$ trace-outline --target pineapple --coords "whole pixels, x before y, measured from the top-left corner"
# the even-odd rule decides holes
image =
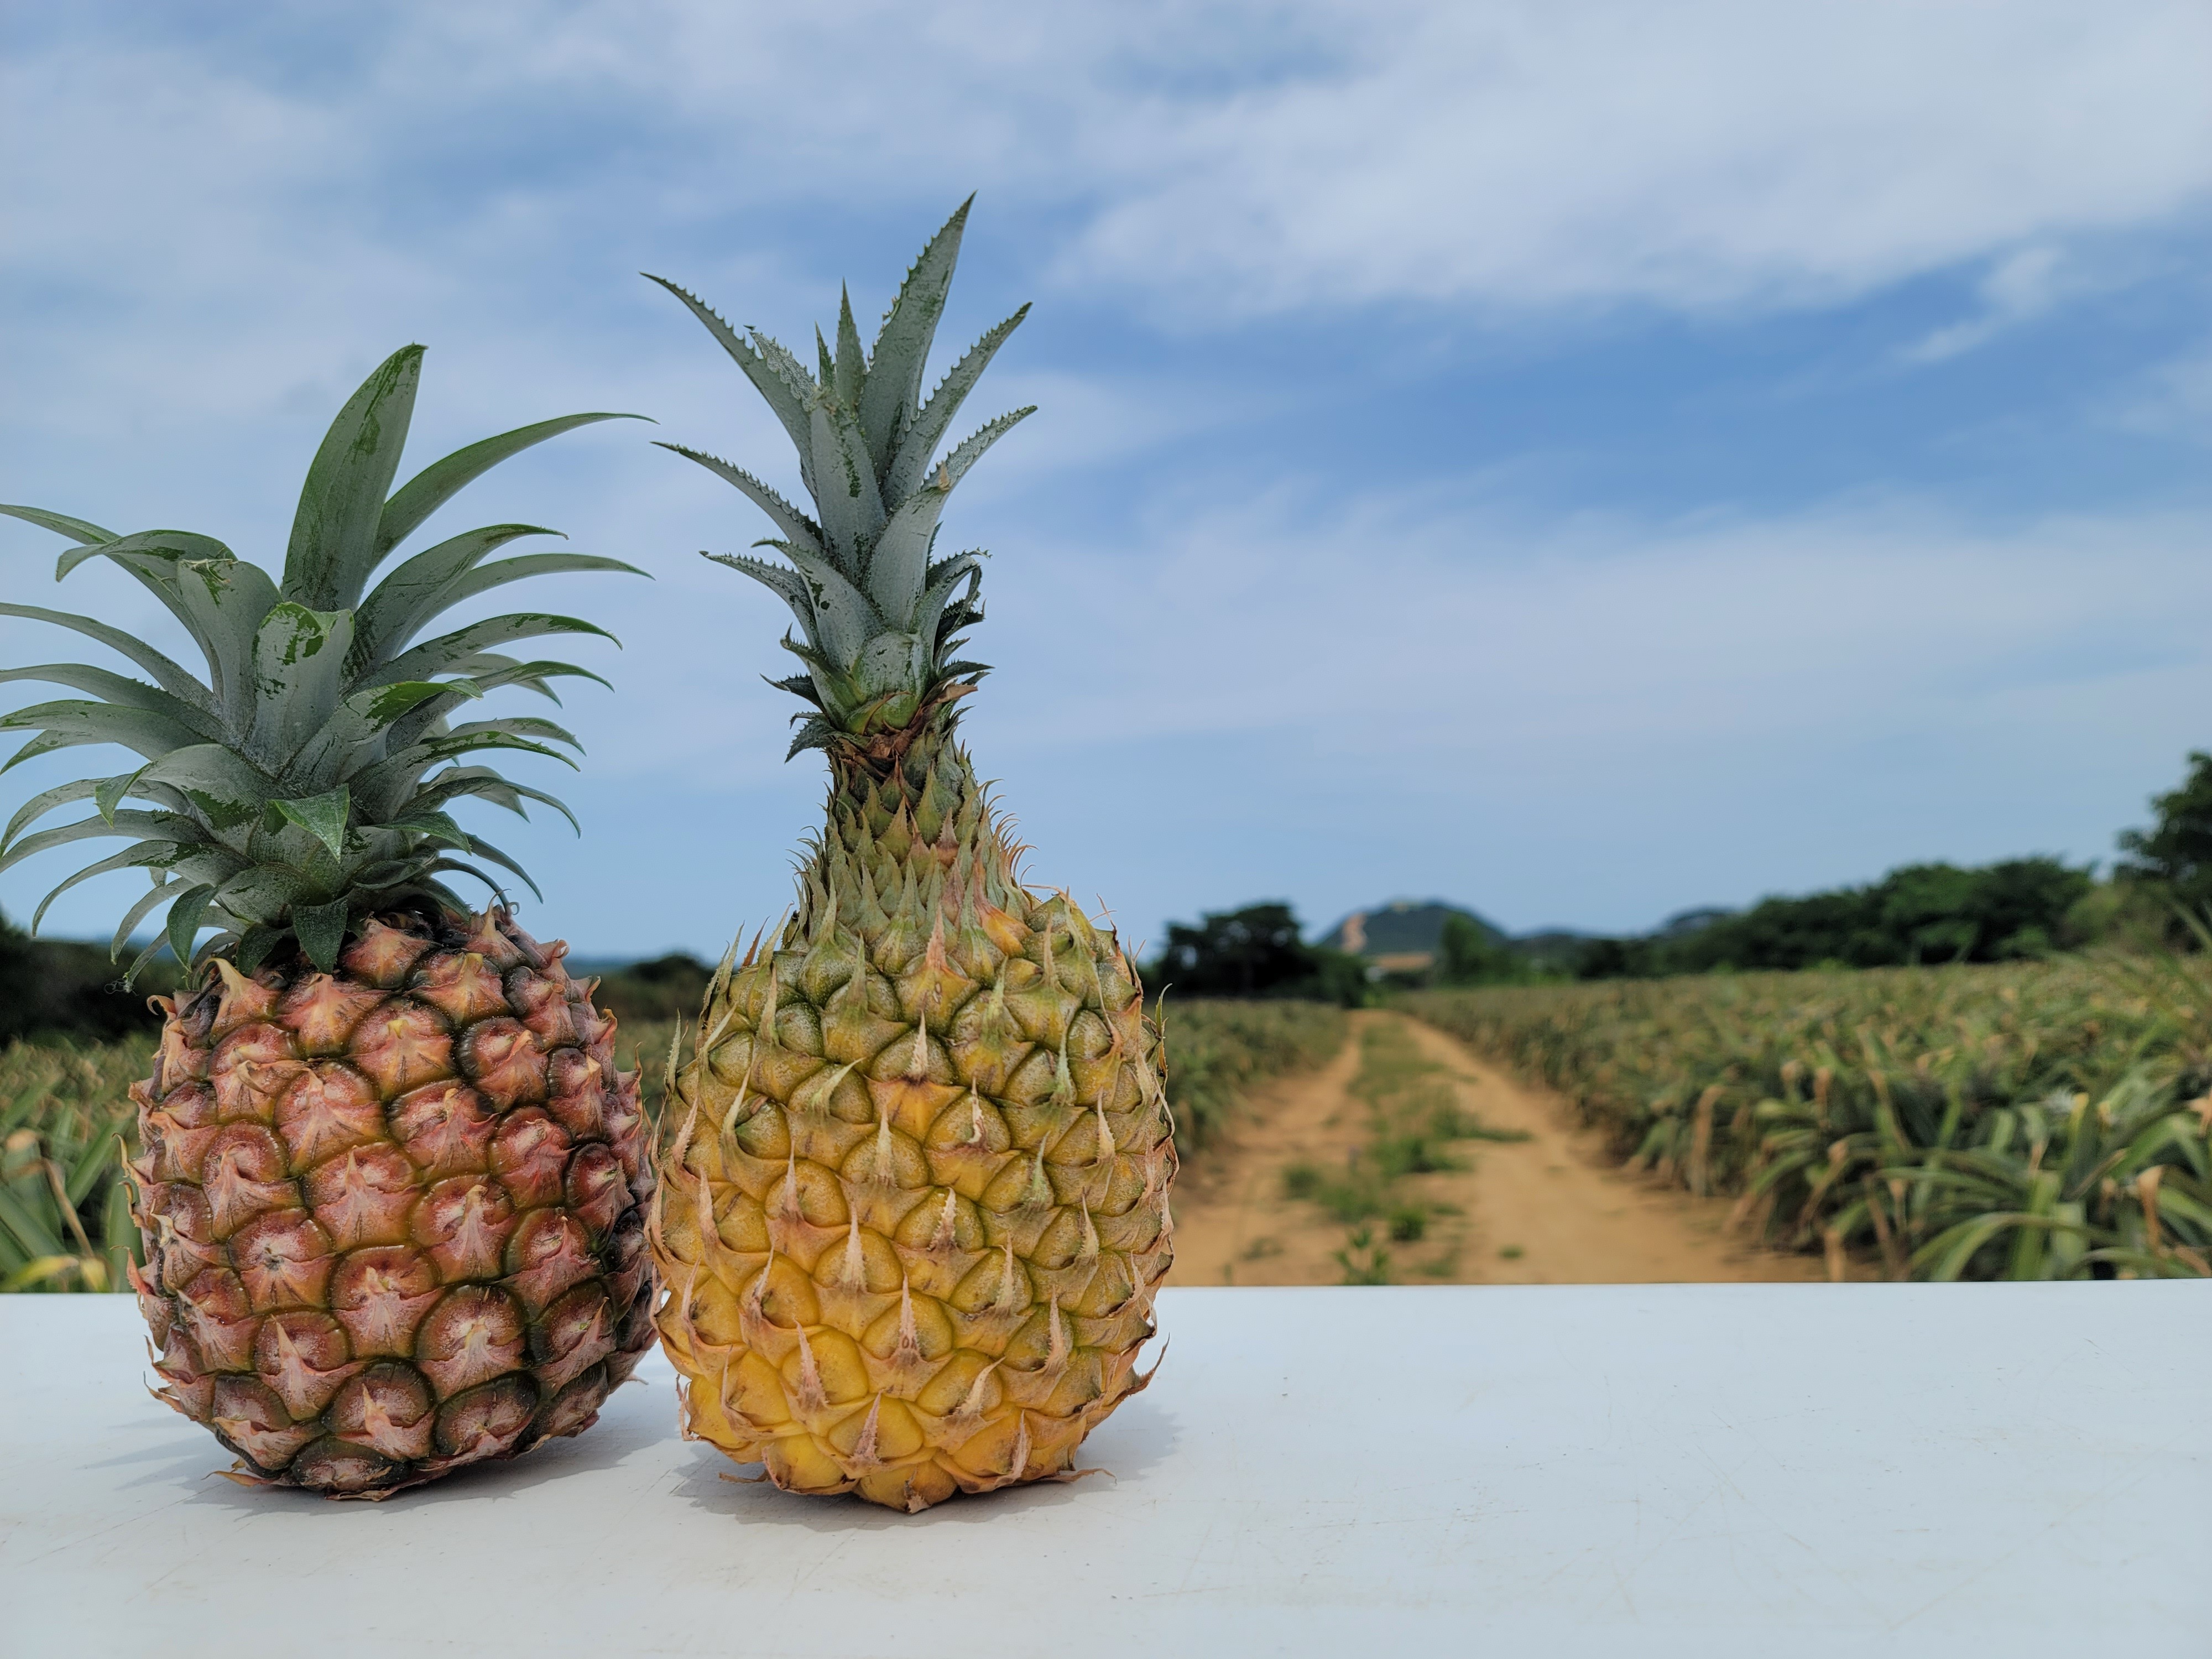
[[[1171,1256],[1169,1188],[1177,1164],[1164,1093],[1162,1042],[1120,942],[1066,896],[1025,888],[1003,826],[955,735],[956,716],[984,668],[954,658],[962,629],[981,618],[979,556],[929,556],[946,495],[986,448],[1031,410],[1003,416],[935,459],[952,414],[1024,311],[991,330],[924,402],[923,365],[945,296],[968,209],[963,204],[915,264],[865,359],[848,298],[814,375],[757,330],[741,337],[697,299],[666,283],[735,360],[795,441],[813,517],[724,460],[669,445],[737,487],[774,520],[783,562],[717,555],[788,602],[804,638],[784,640],[806,672],[779,684],[811,704],[790,751],[825,750],[830,777],[825,821],[799,878],[796,909],[772,941],[725,957],[672,1086],[649,1237],[668,1292],[657,1322],[682,1387],[684,1427],[787,1489],[919,1510],[951,1495],[1070,1475],[1085,1434],[1150,1379],[1134,1369]]]
[[[164,942],[192,969],[167,1016],[152,1076],[133,1087],[141,1154],[128,1167],[144,1264],[131,1272],[167,1401],[238,1454],[237,1479],[371,1498],[584,1428],[653,1338],[643,1209],[654,1180],[635,1074],[616,1070],[611,1018],[500,903],[472,917],[441,876],[519,867],[445,810],[471,796],[522,812],[525,799],[561,803],[465,757],[496,749],[560,755],[574,739],[551,721],[519,715],[453,724],[449,715],[502,685],[543,692],[579,667],[506,655],[495,647],[544,635],[604,631],[559,615],[511,614],[421,637],[448,607],[522,577],[634,568],[578,553],[486,558],[532,526],[502,524],[457,535],[402,562],[363,598],[371,576],[404,538],[473,477],[526,447],[608,415],[569,416],[483,441],[432,465],[388,498],[420,379],[420,347],[385,362],[338,414],[309,470],[280,584],[210,538],[167,530],[124,535],[33,507],[0,508],[72,539],[58,574],[101,556],[125,568],[175,615],[206,657],[205,679],[121,630],[85,617],[7,603],[0,611],[87,634],[139,666],[153,684],[88,665],[51,665],[0,672],[87,693],[0,717],[0,726],[37,731],[15,760],[78,744],[118,744],[143,758],[134,770],[51,788],[24,805],[0,841],[0,867],[70,842],[120,835],[133,844],[62,882],[136,866],[152,884],[121,919],[115,951],[157,909],[167,927],[130,966],[132,978]],[[92,816],[26,834],[58,806],[90,800]]]

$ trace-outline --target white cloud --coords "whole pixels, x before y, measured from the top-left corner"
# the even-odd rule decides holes
[[[2193,618],[2212,604],[2211,520],[2201,514],[2057,516],[2013,526],[1970,526],[1923,501],[1847,503],[1769,516],[1703,515],[1668,523],[1601,514],[1547,518],[1389,496],[1336,508],[1287,495],[1154,527],[1145,546],[1125,550],[1049,545],[1025,570],[1007,611],[1018,637],[1031,615],[1079,615],[1126,649],[1126,672],[996,717],[1006,737],[1042,745],[1117,720],[1120,735],[1240,737],[1281,728],[1310,732],[1346,754],[1462,757],[1571,745],[1611,766],[1663,746],[1918,728],[1934,715],[1964,720],[2017,688],[2129,674],[2152,659],[2203,656]]]
[[[2034,307],[2070,239],[2158,229],[2202,210],[2212,188],[2212,101],[2202,95],[2212,14],[2190,0],[1962,5],[1510,0],[1480,5],[1333,0],[1047,8],[968,0],[933,6],[731,7],[714,0],[527,1],[496,9],[386,8],[301,77],[223,45],[84,43],[21,55],[5,88],[32,165],[10,177],[9,264],[132,298],[158,289],[240,294],[241,273],[258,273],[255,307],[328,317],[337,298],[466,288],[476,272],[604,243],[611,215],[627,235],[802,205],[830,224],[860,211],[933,210],[975,185],[1044,215],[1063,283],[1131,288],[1190,318],[1378,301],[1526,307],[1824,304],[1925,273],[1989,261],[1992,316]],[[379,177],[423,199],[357,213],[360,188]]]
[[[1942,362],[1976,349],[2005,331],[2043,314],[2057,304],[2067,289],[2060,252],[2048,245],[2024,248],[1995,261],[1978,285],[1981,307],[1977,314],[1932,331],[1902,354],[1907,362],[1925,363]]]
[[[2143,374],[2113,396],[2106,411],[2113,425],[2160,436],[2212,443],[2212,338],[2199,341]]]

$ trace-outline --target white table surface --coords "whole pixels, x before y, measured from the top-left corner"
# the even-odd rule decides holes
[[[2206,1659],[2212,1628],[2212,1284],[2108,1283],[2016,1286],[1767,1285],[1170,1290],[1160,1307],[1174,1345],[1152,1391],[1125,1406],[1085,1446],[1114,1476],[950,1502],[919,1517],[723,1481],[720,1455],[676,1437],[671,1373],[656,1354],[586,1436],[372,1505],[241,1488],[210,1475],[229,1461],[210,1437],[145,1396],[138,1316],[127,1297],[0,1297],[0,1652],[8,1655],[531,1655],[934,1656],[1420,1654],[1668,1656],[2094,1655]]]

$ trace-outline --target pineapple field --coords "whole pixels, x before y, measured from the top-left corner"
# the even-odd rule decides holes
[[[1820,1253],[1832,1278],[1859,1272],[1899,1280],[2212,1276],[2212,971],[2200,957],[2056,958],[2022,964],[1686,977],[1663,981],[1425,993],[1407,999],[1409,1012],[1562,1097],[1615,1158],[1662,1183],[1733,1200],[1732,1223],[1775,1250]]]
[[[137,1237],[129,1212],[124,1164],[137,1155],[136,1109],[127,1091],[151,1066],[157,1036],[150,1028],[144,1036],[112,1042],[82,1042],[60,1037],[13,1042],[0,1050],[0,1292],[125,1292]],[[1344,1041],[1347,1024],[1341,1010],[1303,1002],[1182,1002],[1164,1016],[1176,1055],[1167,1091],[1179,1138],[1201,1167],[1247,1093],[1267,1079],[1316,1067],[1334,1056]],[[647,1107],[657,1114],[665,1096],[666,1058],[677,1028],[674,1021],[623,1021],[614,1044],[620,1069],[640,1072]]]

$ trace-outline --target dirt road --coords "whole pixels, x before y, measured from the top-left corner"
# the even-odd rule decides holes
[[[1175,1192],[1176,1260],[1171,1283],[1283,1285],[1340,1283],[1377,1248],[1388,1249],[1387,1278],[1399,1283],[1564,1283],[1813,1280],[1826,1276],[1820,1260],[1751,1250],[1723,1227],[1731,1202],[1660,1188],[1613,1167],[1592,1134],[1570,1127],[1563,1104],[1518,1083],[1444,1034],[1393,1012],[1356,1013],[1351,1041],[1326,1068],[1258,1090],[1229,1135],[1193,1163]],[[1339,1170],[1368,1142],[1373,1127],[1370,1105],[1347,1091],[1362,1062],[1362,1038],[1385,1020],[1400,1024],[1468,1113],[1492,1131],[1526,1132],[1525,1141],[1462,1140],[1451,1144],[1455,1169],[1402,1176],[1395,1187],[1430,1213],[1419,1238],[1391,1240],[1383,1224],[1370,1224],[1369,1250],[1349,1249],[1348,1227],[1311,1200],[1286,1196],[1285,1171],[1300,1164]]]

